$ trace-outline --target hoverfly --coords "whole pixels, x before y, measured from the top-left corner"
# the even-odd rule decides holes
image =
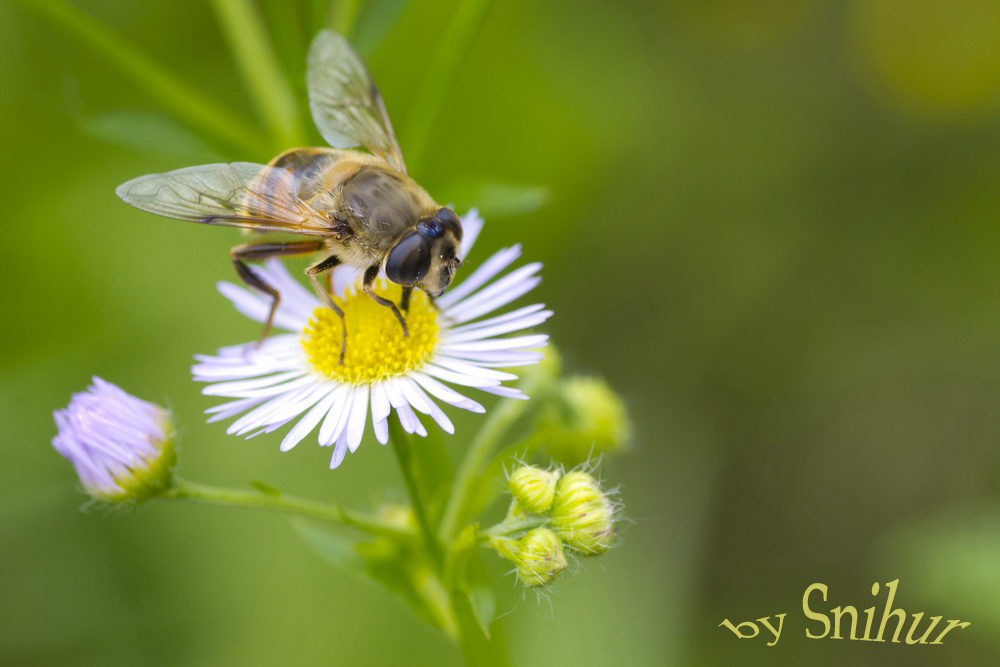
[[[237,273],[247,285],[273,298],[261,339],[267,336],[281,297],[252,270],[248,261],[323,252],[324,258],[304,271],[323,302],[340,316],[343,327],[342,364],[347,340],[345,316],[318,277],[342,263],[363,270],[362,290],[378,303],[391,309],[408,336],[404,314],[415,286],[434,298],[445,291],[463,260],[458,256],[462,234],[461,221],[451,209],[437,205],[427,192],[407,175],[405,164],[381,95],[361,59],[342,36],[325,29],[313,40],[308,53],[307,86],[311,112],[321,135],[332,148],[295,148],[284,152],[265,165],[244,162],[195,166],[133,179],[117,187],[116,194],[125,202],[141,210],[176,219],[214,225],[240,227],[253,232],[292,233],[306,238],[285,242],[259,240],[234,247],[229,254]],[[400,306],[374,292],[374,283],[381,269],[391,282],[403,285]]]

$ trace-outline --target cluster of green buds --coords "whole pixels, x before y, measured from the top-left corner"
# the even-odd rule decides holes
[[[598,556],[614,546],[616,520],[620,513],[620,504],[613,500],[613,493],[602,489],[598,480],[586,471],[576,470],[564,473],[561,469],[547,470],[532,466],[520,466],[509,474],[508,489],[514,499],[506,519],[487,531],[490,546],[502,556],[516,565],[519,579],[528,586],[541,586],[549,583],[568,566],[566,551],[579,556]],[[524,530],[519,538],[510,536]]]
[[[602,379],[584,376],[572,376],[556,380],[548,389],[549,401],[542,404],[537,415],[533,439],[547,455],[569,467],[577,466],[595,458],[617,455],[627,450],[632,440],[632,427],[627,408],[621,397]]]

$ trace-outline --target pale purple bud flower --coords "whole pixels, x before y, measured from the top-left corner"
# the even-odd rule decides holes
[[[97,377],[92,377],[92,384],[86,391],[74,394],[68,407],[54,412],[54,418],[59,432],[52,440],[53,447],[73,464],[86,492],[97,499],[115,502],[131,500],[140,501],[161,493],[172,484],[172,469],[175,459],[172,441],[173,429],[169,413],[163,408],[130,395],[118,387]]]

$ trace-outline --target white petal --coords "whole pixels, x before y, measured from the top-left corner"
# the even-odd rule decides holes
[[[280,293],[281,297],[278,313],[299,321],[289,329],[294,330],[301,330],[307,320],[315,309],[321,305],[317,296],[291,275],[284,262],[276,258],[272,258],[259,267],[259,271],[267,284],[273,287]]]
[[[288,349],[290,344],[297,340],[297,334],[278,334],[259,342],[253,342],[224,347],[217,350],[217,358],[234,360],[239,362],[250,363],[260,359],[266,359]]]
[[[330,393],[332,389],[328,383],[319,383],[306,393],[297,398],[294,404],[290,403],[270,416],[269,420],[273,422],[288,420],[304,412]]]
[[[272,432],[280,428],[292,420],[288,419],[283,421],[272,424],[263,427],[251,434],[246,436],[245,439],[250,439],[263,434]]]
[[[342,296],[346,293],[348,289],[353,288],[359,281],[363,274],[362,271],[346,264],[342,264],[331,270],[331,282],[332,286],[331,293],[335,296]]]
[[[376,383],[371,386],[371,404],[373,424],[378,422],[385,421],[389,415],[391,410],[391,406],[383,383]]]
[[[446,311],[459,301],[487,282],[517,259],[521,253],[521,248],[519,244],[510,248],[504,249],[496,253],[480,266],[470,275],[435,301],[438,306]]]
[[[463,361],[442,355],[435,355],[434,362],[438,365],[452,371],[472,376],[503,381],[507,381],[516,380],[518,376],[510,373],[494,370],[480,366],[467,363]]]
[[[346,437],[342,437],[338,439],[331,458],[330,469],[336,469],[343,461],[347,451],[347,444]]]
[[[387,420],[383,420],[374,423],[373,426],[376,438],[379,443],[383,445],[387,444],[388,440],[388,427]]]
[[[323,422],[318,435],[318,441],[321,446],[328,446],[334,443],[342,431],[347,421],[353,395],[348,385],[340,385],[336,388],[334,401]]]
[[[451,421],[443,411],[437,405],[432,402],[431,404],[432,408],[430,415],[438,424],[443,430],[449,434],[455,434],[455,428]]]
[[[270,433],[275,431],[279,429],[294,419],[294,416],[277,422],[275,422],[267,426],[262,429],[262,433]]]
[[[428,434],[426,429],[420,420],[418,416],[414,413],[414,423],[415,428],[414,432],[418,435],[425,438]]]
[[[360,385],[354,389],[354,395],[352,408],[347,427],[347,440],[349,449],[353,453],[359,446],[363,438],[368,413],[369,393],[369,389],[368,385]]]
[[[252,365],[239,365],[227,361],[223,362],[204,361],[191,367],[191,371],[195,381],[202,382],[215,382],[237,380],[260,376],[267,373],[256,366]]]
[[[457,342],[474,341],[531,328],[544,322],[552,315],[552,311],[541,311],[532,315],[526,316],[474,330],[462,332],[449,331],[446,338],[447,342]]]
[[[456,392],[437,380],[419,372],[411,373],[411,376],[420,386],[433,396],[454,406],[459,407],[477,413],[485,413],[485,408],[478,403]]]
[[[230,425],[226,433],[241,435],[259,427],[280,422],[285,422],[304,412],[310,408],[329,391],[329,385],[322,383],[307,386],[299,390],[280,395],[275,397],[244,415]]]
[[[226,419],[235,415],[240,414],[264,401],[266,399],[256,398],[247,398],[245,399],[239,399],[206,409],[204,413],[214,415],[207,420],[210,423]]]
[[[330,409],[338,397],[336,389],[328,388],[328,393],[317,403],[311,408],[307,414],[295,424],[281,442],[280,449],[283,452],[290,450],[311,432]]]
[[[477,209],[471,208],[465,215],[461,217],[462,231],[462,236],[460,257],[464,259],[468,254],[472,248],[482,228],[484,220],[479,216]]]
[[[518,298],[532,289],[541,281],[540,277],[531,275],[541,269],[541,264],[533,263],[518,269],[492,284],[474,295],[447,309],[448,318],[457,323],[469,321],[503,306]]]
[[[452,344],[441,344],[439,348],[443,353],[468,351],[470,352],[500,350],[521,349],[529,349],[539,347],[545,344],[549,336],[545,334],[536,334],[523,336]]]
[[[266,320],[271,308],[271,297],[257,294],[247,289],[228,282],[218,282],[217,287],[218,291],[231,302],[237,311],[251,319],[262,323]],[[302,319],[290,314],[282,308],[279,301],[279,307],[275,314],[273,325],[278,328],[290,331],[303,327],[308,318]]]
[[[400,388],[399,388],[397,379],[393,378],[390,378],[381,383],[381,385],[392,407],[397,409],[408,404]]]
[[[294,370],[263,377],[259,377],[251,379],[219,383],[208,385],[201,390],[203,395],[217,395],[239,397],[250,397],[250,395],[243,396],[244,392],[250,392],[261,388],[277,386],[284,382],[304,376],[302,371]]]
[[[402,377],[397,380],[397,385],[401,390],[408,403],[415,409],[425,414],[430,414],[433,409],[433,403],[421,389],[410,378]]]
[[[522,366],[536,363],[544,358],[544,353],[534,350],[500,350],[496,351],[464,351],[460,353],[449,352],[446,356],[451,356],[472,363],[493,367],[506,366]]]
[[[299,390],[281,394],[274,397],[248,412],[232,423],[227,429],[227,434],[243,435],[253,430],[281,420],[280,418],[272,419],[272,415],[276,415],[290,405],[297,406],[300,400],[306,397],[315,390],[315,386],[308,386]],[[308,409],[313,403],[308,404],[295,411],[284,419],[290,418]]]
[[[258,348],[256,342],[233,347],[220,349],[217,356],[195,355],[195,360],[201,362],[193,367],[192,371],[198,380],[209,381],[253,377],[302,367],[305,362],[305,355],[298,337],[289,333],[268,337]]]
[[[522,400],[527,400],[529,397],[519,390],[515,388],[503,386],[498,386],[494,387],[481,387],[480,389],[486,392],[495,394],[500,396]]]
[[[278,423],[284,423],[305,412],[330,391],[330,386],[326,383],[316,383],[301,390],[278,396],[263,404],[259,407],[248,413],[232,424],[227,432],[241,435],[249,431],[262,426],[268,426],[268,432],[272,431],[269,426]]]
[[[478,388],[491,387],[499,385],[499,381],[490,379],[486,379],[476,376],[470,376],[458,373],[442,368],[431,363],[426,363],[423,367],[423,372],[430,376],[435,377],[450,383]]]
[[[400,420],[401,425],[406,433],[411,434],[417,430],[419,423],[419,421],[412,409],[408,404],[404,403],[394,407]]]
[[[546,319],[552,315],[552,311],[544,311],[544,304],[532,304],[509,312],[482,320],[453,327],[446,332],[449,339],[453,336],[470,334],[494,327],[498,325],[519,321],[532,321],[537,317],[541,317],[540,313],[544,312]]]
[[[293,331],[302,329],[314,309],[320,305],[319,300],[291,276],[283,262],[277,259],[271,259],[261,265],[250,266],[250,270],[266,284],[274,288],[281,296],[274,320],[274,326]],[[264,322],[269,312],[272,301],[271,297],[242,286],[223,282],[216,285],[220,292],[231,301],[237,310],[248,317],[260,322]]]

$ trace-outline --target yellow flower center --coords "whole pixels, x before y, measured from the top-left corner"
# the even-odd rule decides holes
[[[422,291],[414,290],[407,312],[402,313],[407,324],[410,336],[404,336],[403,330],[390,308],[381,305],[362,292],[334,298],[335,302],[343,311],[347,330],[346,354],[341,365],[342,324],[339,316],[325,306],[317,307],[303,332],[302,343],[308,358],[313,367],[328,378],[354,384],[367,384],[381,381],[389,377],[403,375],[417,369],[429,359],[436,343],[439,329],[436,309]],[[377,294],[399,304],[402,292],[399,285],[390,283],[376,288]]]

